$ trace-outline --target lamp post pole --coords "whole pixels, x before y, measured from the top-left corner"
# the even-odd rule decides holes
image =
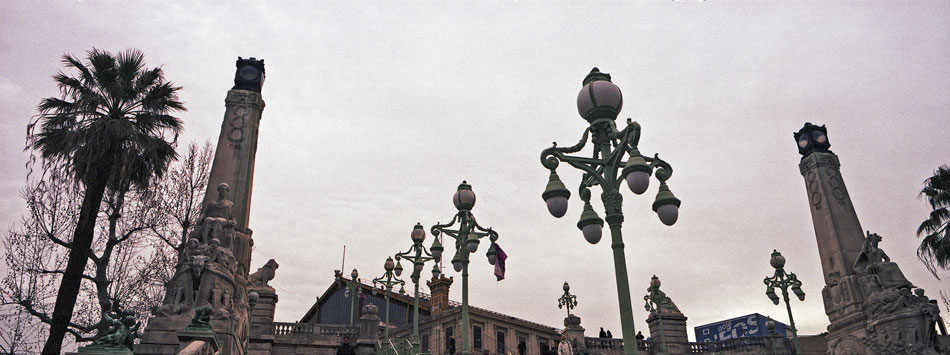
[[[414,285],[414,302],[413,325],[412,345],[414,349],[419,349],[419,289],[419,285],[420,275],[424,267],[424,263],[430,261],[438,262],[441,257],[442,246],[436,237],[431,247],[432,254],[422,244],[425,238],[425,234],[424,227],[418,222],[414,227],[410,236],[413,243],[409,250],[396,254],[395,257],[397,261],[397,276],[401,275],[401,259],[405,259],[413,264],[413,272],[410,277]]]
[[[490,228],[485,228],[479,225],[471,212],[476,200],[475,195],[468,183],[464,180],[459,186],[453,198],[453,202],[458,211],[449,224],[443,224],[439,223],[431,227],[432,236],[437,237],[443,233],[455,239],[455,245],[456,253],[452,260],[453,268],[458,272],[462,272],[462,327],[460,335],[462,339],[462,345],[461,355],[470,355],[468,334],[470,326],[468,303],[468,274],[469,254],[476,252],[480,238],[488,237],[492,243],[486,254],[490,264],[494,265],[496,256],[495,243],[499,235]],[[457,229],[449,229],[457,223]]]
[[[672,175],[672,167],[656,155],[650,157],[642,155],[638,149],[641,128],[639,124],[628,119],[626,127],[618,131],[615,120],[622,106],[622,96],[619,88],[612,83],[609,75],[594,68],[585,79],[577,100],[578,112],[589,124],[578,143],[570,147],[553,146],[542,151],[541,164],[551,171],[548,184],[542,196],[551,214],[558,218],[565,215],[570,194],[556,172],[559,163],[563,162],[583,171],[579,191],[584,207],[577,225],[588,242],[595,244],[601,239],[604,222],[592,208],[590,187],[598,185],[602,188],[601,198],[604,204],[606,221],[610,228],[614,265],[624,344],[624,354],[637,355],[637,347],[621,228],[624,217],[621,210],[622,197],[619,191],[621,181],[626,180],[628,186],[635,194],[642,194],[648,188],[651,174],[656,170],[655,176],[660,182],[659,190],[652,207],[664,224],[671,225],[677,221],[680,202],[671,192],[666,182]],[[583,150],[589,137],[594,149],[591,157],[573,156],[567,155]],[[625,154],[628,161],[623,161]]]
[[[558,308],[566,308],[567,312],[567,317],[570,318],[571,316],[571,309],[575,308],[577,304],[576,295],[569,294],[570,286],[566,280],[562,287],[564,293],[558,300]]]
[[[351,273],[351,280],[347,284],[347,292],[346,296],[351,297],[351,305],[350,310],[349,325],[353,326],[354,322],[354,317],[357,306],[359,299],[359,295],[363,289],[360,286],[360,282],[358,278],[358,271],[354,268]]]
[[[803,302],[805,295],[801,288],[802,282],[798,280],[794,273],[786,273],[783,268],[785,264],[786,260],[777,250],[773,250],[770,260],[770,264],[775,268],[775,272],[773,276],[764,278],[764,282],[767,287],[766,294],[776,306],[780,301],[775,292],[775,288],[780,288],[787,310],[789,318],[789,330],[791,330],[796,353],[798,355],[802,354],[795,324],[790,306],[788,291],[790,287],[797,297]]]
[[[776,351],[774,341],[775,341],[774,337],[775,335],[774,330],[775,326],[775,322],[769,317],[768,316],[766,323],[765,321],[765,325],[769,333],[769,341],[770,345],[771,355],[776,355]]]
[[[659,333],[663,355],[667,354],[667,348],[664,335],[664,331],[662,313],[663,308],[669,305],[670,301],[668,297],[660,289],[661,282],[656,275],[653,275],[648,290],[648,294],[644,296],[645,304],[644,308],[648,312],[656,312],[658,319]]]
[[[389,298],[392,287],[396,285],[403,285],[406,283],[402,280],[397,278],[393,273],[394,267],[393,257],[388,257],[384,265],[385,272],[383,276],[373,279],[374,288],[378,284],[385,286],[386,291],[385,298],[386,306],[385,325],[384,336],[388,343],[389,341],[389,330],[390,326],[389,319],[389,307],[390,303]]]

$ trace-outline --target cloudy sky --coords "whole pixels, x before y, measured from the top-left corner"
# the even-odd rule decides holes
[[[822,333],[828,323],[821,300],[822,272],[793,134],[807,121],[825,125],[863,228],[883,235],[882,246],[913,282],[933,294],[948,286],[934,279],[915,257],[915,230],[929,209],[915,196],[937,165],[950,163],[950,116],[950,2],[708,1],[699,4],[653,0],[587,3],[568,1],[255,2],[75,1],[50,2],[4,1],[0,8],[0,225],[8,230],[26,210],[16,191],[25,184],[24,128],[41,98],[58,94],[51,76],[59,70],[62,53],[82,54],[92,47],[115,51],[133,47],[143,50],[150,65],[163,67],[166,77],[182,87],[181,96],[186,105],[184,142],[217,139],[237,56],[264,58],[267,72],[250,224],[256,240],[252,269],[274,257],[281,265],[272,284],[278,291],[277,321],[296,321],[331,282],[346,244],[346,269],[358,268],[365,278],[381,274],[386,256],[410,247],[409,233],[416,221],[428,226],[453,217],[452,194],[463,179],[470,181],[479,199],[473,211],[481,224],[495,228],[509,257],[507,279],[496,283],[481,247],[471,266],[471,304],[557,327],[565,314],[555,306],[565,280],[580,301],[576,311],[591,336],[602,326],[621,334],[609,241],[588,245],[575,226],[581,205],[576,196],[565,218],[551,218],[540,197],[548,177],[538,155],[554,141],[573,145],[585,127],[574,106],[581,81],[594,65],[611,75],[626,97],[621,119],[631,117],[642,125],[641,152],[658,153],[675,167],[670,187],[683,202],[676,226],[664,227],[650,209],[656,184],[642,197],[625,192],[624,238],[637,329],[647,330],[641,298],[653,273],[662,278],[664,289],[694,326],[756,312],[787,321],[783,306],[771,305],[761,280],[772,272],[768,258],[774,248],[788,258],[787,270],[798,273],[808,298],[792,305],[802,334]],[[559,174],[573,191],[581,174],[564,167]],[[461,300],[459,274],[456,279],[451,298]]]

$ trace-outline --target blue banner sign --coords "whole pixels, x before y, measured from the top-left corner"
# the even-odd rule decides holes
[[[737,338],[753,336],[768,336],[768,329],[765,327],[766,317],[757,313],[744,316],[722,321],[694,327],[695,334],[697,342],[714,342]],[[782,337],[786,337],[786,325],[775,320],[775,327],[774,332]]]

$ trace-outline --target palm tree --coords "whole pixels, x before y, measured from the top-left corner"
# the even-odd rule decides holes
[[[63,56],[63,66],[79,72],[74,76],[60,72],[53,76],[60,90],[60,96],[43,99],[38,106],[39,116],[28,125],[28,145],[41,153],[45,166],[62,169],[85,188],[79,217],[70,246],[70,251],[53,312],[49,336],[43,350],[43,354],[59,354],[70,322],[94,235],[95,224],[105,190],[126,191],[131,188],[146,188],[153,178],[163,176],[170,162],[178,158],[173,145],[182,129],[182,121],[169,113],[186,110],[176,94],[181,89],[164,80],[161,68],[144,68],[144,56],[140,51],[131,49],[114,55],[98,49],[91,49],[84,63],[68,53]]]
[[[921,223],[917,231],[918,237],[924,236],[917,252],[918,256],[936,277],[936,265],[946,270],[950,265],[950,165],[943,165],[934,170],[934,175],[924,181],[925,186],[921,191],[918,197],[925,197],[932,210],[928,218]]]

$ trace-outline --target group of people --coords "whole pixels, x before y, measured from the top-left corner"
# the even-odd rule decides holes
[[[610,331],[608,329],[606,332],[602,326],[600,329],[599,336],[599,338],[613,338],[613,337]]]

